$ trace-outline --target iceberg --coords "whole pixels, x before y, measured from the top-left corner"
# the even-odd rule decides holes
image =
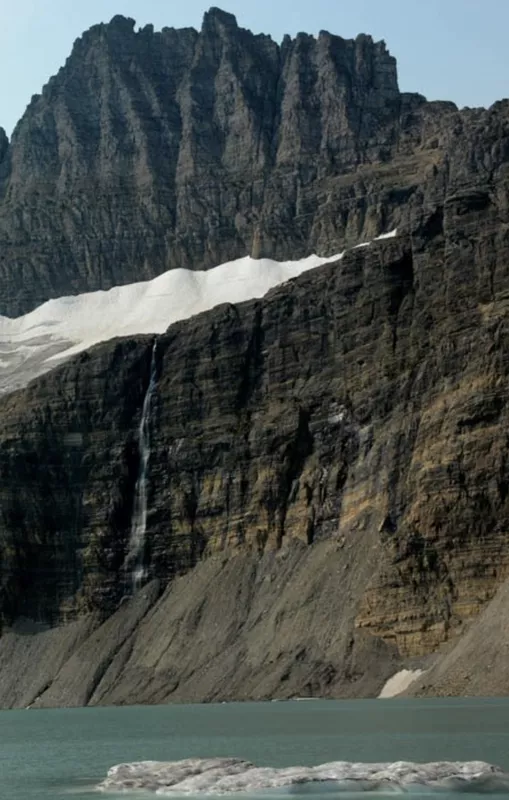
[[[331,788],[338,792],[371,792],[376,791],[404,793],[420,788],[430,791],[442,791],[489,793],[507,793],[509,789],[509,776],[498,767],[482,761],[417,763],[411,762],[379,763],[356,763],[339,761],[312,767],[299,766],[282,768],[258,767],[248,761],[236,758],[213,758],[209,759],[189,759],[171,762],[146,761],[113,766],[97,789],[102,792],[143,791],[165,796],[204,795],[212,796],[285,790],[292,792],[301,791],[311,784],[321,784],[320,789]]]

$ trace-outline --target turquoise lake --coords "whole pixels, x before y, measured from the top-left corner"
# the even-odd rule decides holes
[[[120,762],[144,760],[172,760],[194,757],[233,756],[247,759],[261,766],[313,765],[338,760],[376,762],[407,760],[420,762],[442,760],[485,760],[509,770],[509,699],[498,699],[310,701],[145,707],[0,711],[0,795],[3,800],[55,800],[67,797],[79,800],[113,796],[98,794],[94,787],[104,778],[109,767]],[[306,798],[320,798],[320,791],[307,789]],[[445,800],[463,795],[447,792],[438,795]],[[414,791],[412,797],[430,797],[429,793]],[[123,799],[143,796],[124,794]],[[472,799],[479,795],[467,794]]]

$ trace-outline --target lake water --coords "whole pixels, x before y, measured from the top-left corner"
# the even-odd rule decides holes
[[[233,756],[250,760],[261,766],[313,765],[331,761],[382,761],[485,760],[509,770],[509,699],[454,699],[450,700],[316,701],[211,705],[6,711],[0,713],[0,796],[5,800],[88,800],[99,797],[93,788],[106,774],[109,767],[119,762],[144,760],[173,760],[191,757]],[[320,797],[320,791],[306,791],[306,800]],[[413,792],[412,798],[430,797],[429,793]],[[446,792],[441,798],[449,800],[455,795]],[[477,795],[467,794],[473,800]]]

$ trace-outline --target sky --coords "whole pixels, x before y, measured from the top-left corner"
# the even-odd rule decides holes
[[[279,42],[285,33],[330,31],[345,38],[355,37],[359,33],[369,33],[376,39],[385,39],[390,51],[398,60],[399,83],[401,91],[417,91],[431,99],[450,99],[460,106],[488,106],[497,100],[509,96],[509,49],[507,45],[509,26],[509,0],[248,0],[78,0],[0,0],[0,124],[9,134],[24,111],[30,99],[64,63],[76,38],[93,24],[109,20],[116,14],[133,17],[140,26],[151,22],[157,30],[163,27],[200,27],[203,14],[212,4],[236,14],[239,24],[258,33],[268,33]]]

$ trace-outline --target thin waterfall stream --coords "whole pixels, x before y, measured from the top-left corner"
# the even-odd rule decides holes
[[[152,350],[149,384],[144,399],[141,418],[138,431],[139,465],[138,475],[136,483],[128,551],[126,559],[126,568],[130,573],[131,592],[135,593],[141,586],[145,576],[144,557],[147,516],[147,473],[150,456],[150,424],[152,399],[157,380],[156,367],[157,340],[155,339]]]

